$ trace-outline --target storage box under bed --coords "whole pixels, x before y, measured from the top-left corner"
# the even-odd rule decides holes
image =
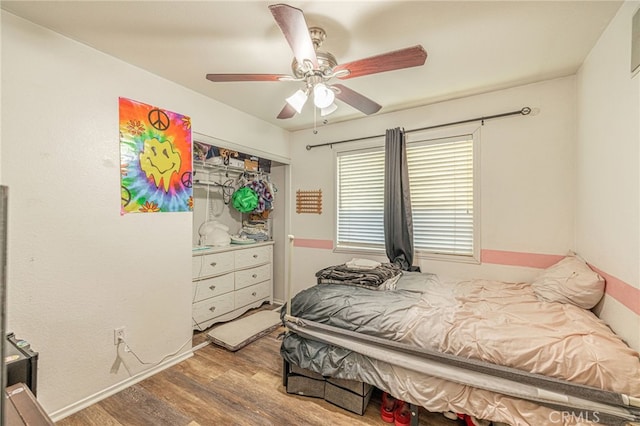
[[[322,398],[328,402],[354,413],[361,415],[365,412],[373,391],[373,386],[363,382],[325,377],[317,373],[299,367],[284,360],[283,365],[283,385],[285,386],[287,393],[319,398]]]

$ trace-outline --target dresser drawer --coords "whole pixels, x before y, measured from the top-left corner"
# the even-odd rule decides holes
[[[200,301],[193,304],[193,320],[197,323],[201,323],[218,316],[231,312],[234,308],[234,293],[230,292],[219,296]]]
[[[265,265],[249,269],[238,271],[235,272],[235,290],[240,289],[264,281],[271,279],[271,264]]]
[[[236,269],[248,267],[265,263],[270,263],[272,258],[272,246],[263,246],[248,249],[238,250],[235,253],[235,265]]]
[[[238,308],[269,297],[271,288],[271,280],[237,290],[234,292],[235,298],[235,307]]]
[[[193,283],[194,287],[193,302],[195,302],[223,294],[234,290],[234,273],[229,273],[224,275],[219,276],[199,281]]]
[[[232,271],[234,268],[234,254],[231,252],[226,252],[222,253],[217,253],[200,256],[202,264],[198,265],[199,271],[199,278],[216,275]]]
[[[196,256],[192,257],[192,280],[198,278],[201,271],[202,259],[204,258],[201,256]]]

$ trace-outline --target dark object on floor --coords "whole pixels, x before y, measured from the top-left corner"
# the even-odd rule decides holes
[[[34,396],[37,394],[37,373],[38,353],[33,351],[30,345],[27,341],[16,338],[14,333],[8,333],[6,337],[5,356],[7,378],[6,387],[19,383],[23,383],[30,389]]]
[[[332,377],[324,377],[316,373],[299,367],[293,364],[283,361],[283,383],[288,393],[314,397],[323,398],[328,402],[359,415],[363,415],[373,392],[373,388],[371,385],[358,381],[330,378]]]

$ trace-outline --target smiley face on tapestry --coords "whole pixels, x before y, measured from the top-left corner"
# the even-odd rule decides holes
[[[145,173],[147,178],[152,178],[157,188],[163,185],[165,192],[169,192],[169,186],[172,175],[179,173],[181,162],[180,154],[175,149],[173,143],[166,141],[161,143],[157,138],[144,140],[143,150],[139,154],[140,167]]]
[[[137,212],[173,212],[193,210],[193,202],[191,182],[192,170],[192,156],[191,125],[189,117],[161,109],[125,98],[119,98],[121,166],[121,214]]]

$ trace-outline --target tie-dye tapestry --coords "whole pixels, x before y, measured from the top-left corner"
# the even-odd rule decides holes
[[[192,184],[192,147],[191,124],[189,117],[125,98],[119,98],[119,122],[121,165],[121,183],[122,201],[121,214],[146,212],[177,212],[193,210]]]

